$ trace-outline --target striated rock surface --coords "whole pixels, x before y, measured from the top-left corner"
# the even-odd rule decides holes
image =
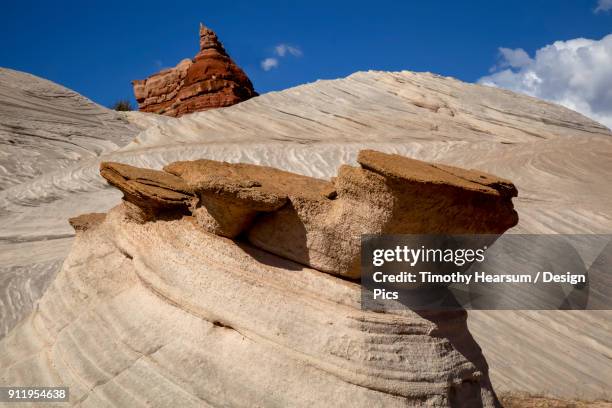
[[[156,113],[171,116],[179,116],[189,113],[233,105],[257,95],[248,77],[235,63],[229,56],[213,31],[200,24],[200,52],[192,59],[184,59],[175,67],[161,71],[144,80],[136,80],[132,82],[140,111]]]
[[[0,338],[30,310],[33,304],[42,294],[59,269],[70,248],[73,231],[65,220],[83,212],[86,199],[72,197],[63,201],[61,192],[54,193],[39,184],[40,179],[55,180],[57,174],[116,150],[130,142],[144,127],[133,122],[130,115],[104,108],[72,90],[34,75],[0,67]],[[56,206],[49,212],[38,207],[43,202]],[[41,251],[35,249],[41,241],[49,248]],[[106,211],[109,207],[93,208],[84,211]],[[77,190],[83,192],[88,188],[83,186]],[[34,234],[26,233],[29,228]]]
[[[130,122],[126,115],[103,107],[75,92],[52,82],[32,75],[0,67],[0,191],[38,177],[67,167],[82,159],[94,158],[102,154],[111,152],[129,143],[141,129]]]
[[[263,166],[202,160],[171,163],[162,171],[138,168],[120,163],[102,162],[100,175],[124,193],[123,202],[106,214],[87,214],[70,219],[78,238],[56,279],[40,301],[34,313],[0,342],[0,384],[69,386],[71,404],[85,406],[132,406],[145,394],[148,406],[184,406],[401,407],[406,405],[440,407],[499,407],[488,374],[487,362],[467,329],[467,312],[362,311],[360,285],[321,272],[358,279],[360,234],[388,232],[477,232],[501,234],[519,221],[510,199],[518,193],[512,183],[487,174],[445,166],[437,174],[433,165],[399,156],[364,149],[357,158],[362,168],[344,165],[332,183]],[[244,236],[249,243],[222,238]],[[144,385],[156,395],[141,390]]]
[[[512,200],[521,217],[510,233],[612,233],[612,133],[604,127],[567,108],[507,91],[469,84],[448,77],[406,72],[358,72],[346,78],[313,83],[261,96],[233,106],[178,118],[131,111],[130,115],[152,125],[128,146],[118,151],[69,165],[0,192],[0,338],[30,313],[33,304],[54,278],[74,242],[74,230],[65,220],[85,212],[107,212],[121,200],[121,191],[110,187],[98,172],[101,160],[160,170],[170,162],[201,159],[259,164],[330,181],[342,163],[357,166],[358,151],[370,149],[499,175],[512,180],[521,194]],[[259,378],[277,369],[257,362],[236,368],[231,377],[212,379],[197,371],[185,378],[194,357],[211,368],[239,359],[248,342],[236,334],[231,340],[223,319],[212,325],[193,326],[158,318],[163,310],[190,321],[194,307],[168,306],[157,294],[146,290],[148,279],[113,302],[96,303],[100,278],[112,276],[104,271],[117,267],[117,280],[134,276],[113,262],[123,259],[100,240],[87,240],[105,230],[108,221],[82,233],[64,268],[70,267],[39,309],[59,308],[66,329],[52,348],[45,333],[31,331],[25,321],[9,335],[12,346],[0,339],[0,374],[11,360],[11,373],[21,366],[21,377],[52,372],[37,369],[49,363],[31,350],[50,350],[87,369],[86,386],[98,385],[82,405],[103,405],[106,397],[122,401],[118,405],[136,406],[143,401],[124,391],[124,383],[148,399],[168,399],[167,387],[209,390],[233,403],[234,388],[221,391],[224,380],[235,388],[242,378]],[[611,399],[612,320],[610,311],[472,311],[467,322],[489,365],[489,374],[497,393],[525,392],[563,399]],[[254,249],[235,253],[211,244],[229,240],[205,233],[187,217],[193,230],[212,241],[210,245],[179,229],[186,241],[178,241],[173,234],[151,241],[159,226],[181,222],[171,219],[134,225],[145,230],[132,241],[134,261],[141,277],[167,260],[180,264],[195,254],[193,276],[180,275],[183,285],[168,289],[173,298],[202,298],[190,291],[209,285],[209,275],[198,277],[199,265],[214,264],[215,271],[235,265],[231,259],[238,254],[263,261],[277,258]],[[329,302],[312,303],[312,297],[296,279],[306,267],[286,261],[282,273],[293,277],[287,284],[295,301],[326,308],[325,318],[352,322],[352,309]],[[281,334],[301,328],[305,312],[294,308],[289,318],[283,303],[268,304],[268,294],[258,302],[271,316],[282,313],[287,323],[277,331]],[[222,341],[213,353],[203,344],[196,327],[211,327]],[[332,401],[367,392],[359,386],[327,394]],[[184,365],[175,377],[163,369],[151,374],[161,360],[163,367]],[[336,350],[350,355],[354,337],[347,337]],[[246,266],[245,279],[269,271]],[[86,295],[93,303],[71,310],[72,304]],[[326,382],[309,376],[308,388],[323,388]],[[152,378],[167,385],[162,392],[147,386]],[[333,276],[314,271],[322,282],[341,281]],[[291,379],[268,392],[293,389]],[[77,252],[90,255],[78,274],[75,269],[86,256],[75,258]],[[183,402],[187,394],[175,388],[172,396]],[[419,319],[425,331],[441,326]],[[431,348],[446,348],[446,341],[432,341]],[[313,291],[319,296],[337,298],[323,289]],[[110,356],[129,356],[117,365]],[[184,337],[171,328],[186,327]],[[105,334],[92,339],[87,331]],[[172,343],[156,352],[157,346]],[[377,344],[377,337],[367,337]]]
[[[39,303],[37,309],[0,343],[0,384],[49,384],[70,386],[71,404],[83,406],[139,406],[146,397],[146,406],[319,407],[399,407],[412,406],[457,407],[499,406],[488,377],[488,366],[467,328],[465,313],[418,314],[410,311],[377,313],[360,309],[360,285],[303,266],[261,250],[207,232],[187,217],[143,223],[134,220],[124,204],[110,210],[103,222],[95,228],[78,232],[75,244],[58,275]]]
[[[256,247],[322,271],[350,278],[360,278],[360,238],[365,234],[473,233],[501,234],[518,223],[518,217],[511,200],[518,192],[511,182],[485,173],[441,165],[434,165],[400,156],[365,150],[359,153],[357,160],[362,167],[342,166],[332,182],[307,177],[268,167],[245,164],[234,164],[204,160],[177,162],[164,166],[164,171],[148,170],[117,163],[101,163],[101,175],[124,193],[124,200],[141,210],[134,218],[140,221],[155,219],[163,210],[178,209],[177,215],[185,214],[187,206],[199,225],[209,232],[231,238],[242,234]]]

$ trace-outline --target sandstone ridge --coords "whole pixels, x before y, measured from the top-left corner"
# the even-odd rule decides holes
[[[518,223],[511,199],[517,195],[516,187],[509,181],[481,172],[434,164],[371,150],[362,150],[358,156],[359,167],[341,165],[337,177],[329,181],[304,176],[269,167],[247,164],[234,164],[209,160],[182,161],[167,164],[162,171],[136,168],[125,164],[106,162],[101,164],[101,174],[108,182],[122,191],[124,204],[130,217],[141,222],[187,216],[208,232],[230,238],[244,237],[250,244],[274,254],[325,272],[350,278],[359,278],[360,237],[364,234],[405,233],[468,233],[501,234]]]
[[[257,95],[249,78],[235,63],[227,53],[217,36],[213,31],[201,24],[200,29],[200,50],[194,59],[184,59],[176,67],[163,70],[143,80],[134,80],[132,83],[140,111],[162,114],[177,117],[188,113],[229,106],[248,99]]]

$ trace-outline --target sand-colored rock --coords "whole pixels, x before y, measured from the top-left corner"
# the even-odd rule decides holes
[[[417,406],[446,407],[495,407],[497,401],[488,378],[488,368],[480,350],[468,332],[465,313],[421,315],[410,311],[377,313],[361,310],[359,284],[325,274],[263,251],[208,233],[185,218],[139,224],[127,218],[123,204],[111,210],[102,224],[87,234],[79,234],[60,272],[32,315],[0,342],[0,384],[52,384],[70,387],[71,403],[83,406],[137,406],[144,396],[148,406],[317,407],[394,407]]]
[[[102,223],[106,217],[106,213],[90,213],[84,214],[69,219],[70,225],[77,231],[85,231],[90,229]]]
[[[521,193],[513,201],[521,219],[510,233],[610,233],[612,229],[612,160],[612,133],[600,124],[561,106],[503,90],[480,86],[429,73],[372,71],[356,73],[346,78],[322,81],[264,95],[233,106],[178,118],[130,111],[129,116],[146,119],[152,126],[138,135],[129,146],[111,154],[104,148],[101,156],[48,168],[40,176],[29,172],[28,144],[13,150],[1,161],[11,187],[0,192],[0,338],[31,312],[63,263],[74,242],[74,230],[65,220],[83,212],[107,212],[121,200],[121,191],[110,187],[99,174],[99,161],[124,162],[134,166],[159,169],[173,161],[201,159],[260,164],[330,181],[342,164],[356,165],[359,150],[370,149],[463,168],[472,168],[511,179]],[[568,400],[585,399],[611,400],[612,317],[611,311],[469,311],[468,325],[486,357],[496,392],[526,392]],[[133,395],[167,402],[176,395],[180,402],[187,400],[184,390],[220,390],[221,378],[205,375],[215,364],[193,371],[194,376],[171,376],[182,389],[167,393],[166,371],[145,354],[160,344],[150,341],[157,337],[197,352],[180,361],[218,362],[223,368],[240,350],[253,349],[239,336],[229,351],[229,330],[214,325],[220,343],[204,343],[198,332],[179,336],[171,319],[178,313],[192,313],[189,306],[155,308],[162,302],[154,295],[143,290],[127,292],[114,302],[101,304],[96,315],[89,309],[71,325],[62,335],[64,346],[50,347],[55,354],[71,348],[71,363],[82,368],[92,361],[107,366],[116,359],[125,372],[106,384],[102,380],[83,405],[103,405],[109,399],[119,405],[135,406],[140,402]],[[19,84],[48,108],[32,111],[32,100],[20,97],[0,107],[16,111],[22,126],[32,129],[44,122],[63,128],[63,124],[80,123],[78,105],[66,110],[61,95],[25,86],[35,82],[28,78]],[[22,339],[2,354],[1,373],[8,354],[22,366],[21,379],[45,372],[28,353],[31,344],[46,338],[25,324],[13,329],[12,339]],[[115,268],[120,277],[126,270],[106,263],[107,247],[93,241],[77,250],[91,255],[81,271],[61,274],[90,278],[111,277],[102,271]],[[136,257],[141,271],[150,272],[148,260],[164,256],[177,262],[190,257],[173,243],[174,236],[167,238],[166,252]],[[286,285],[290,300],[312,296],[301,289],[307,285],[295,280],[302,265],[292,264],[281,273],[293,277]],[[261,378],[267,371],[256,363],[246,364],[225,377],[228,384],[242,383],[237,378]],[[81,279],[63,279],[46,302],[55,307],[68,299],[64,286],[79,286]],[[311,381],[306,385],[292,377],[275,388],[269,387],[270,393],[297,388],[322,389],[325,381]],[[57,163],[53,155],[59,149],[41,138],[31,138],[46,149],[37,150],[35,162]],[[299,329],[304,310],[294,309],[281,333]],[[218,269],[232,262],[218,255],[227,248],[213,247],[209,261]],[[179,277],[190,284],[206,286],[209,279],[199,279],[200,268]],[[339,319],[352,309],[332,308],[323,301],[321,314]],[[330,399],[359,397],[364,390],[357,386],[344,392],[329,392]],[[144,356],[131,367],[121,357],[130,350],[145,351]],[[239,385],[223,394],[236,406],[245,392]],[[286,310],[281,301],[269,307],[266,296],[260,303],[271,315]],[[198,256],[208,257],[207,241],[194,240]],[[111,121],[90,121],[110,135]],[[94,347],[102,339],[117,339],[117,345]],[[317,287],[313,293],[338,298],[324,287]],[[262,254],[261,252],[228,252],[228,256]],[[105,229],[94,228],[86,233],[90,238]],[[173,297],[179,296],[185,288],[179,285],[173,291]],[[218,286],[228,294],[222,304],[232,297],[232,291]],[[106,312],[108,320],[91,322]],[[143,246],[157,247],[157,242],[144,241]],[[92,325],[82,325],[86,314]],[[148,228],[161,223],[146,223],[141,226]],[[25,163],[17,169],[9,163]],[[92,147],[104,139],[97,136]],[[244,275],[253,277],[253,267]],[[105,371],[110,379],[115,369]],[[87,345],[78,350],[75,342]],[[334,276],[318,273],[328,280]]]
[[[301,197],[316,201],[325,201],[336,194],[332,183],[269,167],[246,164],[233,164],[208,160],[198,160],[186,162],[175,162],[164,167],[165,171],[183,178],[198,195],[199,200],[193,211],[197,221],[210,232],[232,238],[248,229],[257,214],[279,210],[284,205]]]
[[[136,217],[151,220],[160,209],[176,208],[184,213],[187,206],[199,225],[209,232],[231,238],[243,234],[250,243],[269,252],[322,271],[350,278],[360,278],[360,254],[361,236],[365,234],[452,233],[501,234],[519,222],[511,200],[518,193],[511,182],[485,173],[446,166],[438,166],[404,157],[364,149],[357,158],[363,168],[341,166],[337,177],[331,182],[303,176],[268,167],[248,164],[235,164],[205,160],[175,162],[165,166],[163,171],[141,169],[117,163],[102,163],[100,172],[108,181],[123,192],[126,201],[141,208],[143,213],[152,215]]]
[[[357,160],[364,168],[342,166],[334,180],[337,193],[333,200],[309,200],[301,198],[291,200],[291,204],[276,212],[261,216],[248,233],[249,241],[259,247],[320,270],[352,278],[360,277],[360,248],[361,236],[367,234],[435,234],[444,233],[461,234],[466,233],[501,234],[518,223],[518,216],[513,207],[511,198],[516,195],[516,188],[509,182],[484,173],[470,172],[473,177],[487,182],[480,184],[457,175],[465,175],[467,171],[446,166],[444,172],[429,164],[400,156],[365,150],[360,152]]]
[[[165,211],[185,211],[194,197],[192,189],[180,178],[166,172],[139,168],[119,163],[103,162],[100,166],[100,174],[112,185],[120,189],[124,195],[124,200],[141,209],[143,213],[138,216],[144,220],[152,219]]]
[[[90,159],[104,153],[109,153],[129,143],[141,129],[131,124],[123,114],[103,107],[75,92],[60,85],[36,76],[0,67],[0,183],[0,191],[44,175],[66,168],[82,159]]]
[[[200,24],[200,52],[192,59],[184,59],[176,67],[163,70],[144,80],[134,80],[132,83],[140,111],[156,113],[172,116],[179,116],[188,113],[229,106],[243,101],[257,95],[250,80],[228,55],[214,31]]]

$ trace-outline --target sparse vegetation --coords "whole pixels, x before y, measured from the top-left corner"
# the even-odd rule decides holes
[[[133,111],[134,109],[130,101],[126,99],[121,99],[123,100],[119,100],[112,105],[111,108],[112,109],[116,111]]]

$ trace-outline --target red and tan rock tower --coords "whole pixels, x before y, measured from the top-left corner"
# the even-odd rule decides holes
[[[140,111],[162,114],[176,117],[189,113],[233,105],[258,95],[254,90],[252,83],[244,72],[234,62],[229,56],[215,33],[200,23],[200,50],[193,60],[189,59],[182,60],[176,67],[163,70],[143,80],[136,80],[132,82]]]

